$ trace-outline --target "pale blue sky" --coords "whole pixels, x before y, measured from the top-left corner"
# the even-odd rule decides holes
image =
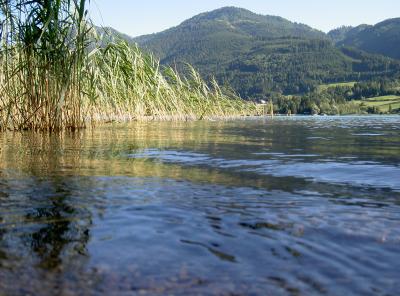
[[[374,24],[387,18],[400,17],[400,0],[91,0],[91,16],[97,25],[110,26],[124,33],[134,36],[158,32],[177,25],[186,19],[203,12],[226,6],[235,6],[245,8],[261,14],[278,15],[293,21],[304,23],[320,30],[327,31],[342,25]]]

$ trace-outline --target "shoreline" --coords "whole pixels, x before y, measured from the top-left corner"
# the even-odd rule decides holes
[[[130,118],[126,116],[99,119],[99,118],[94,120],[90,119],[85,120],[85,122],[82,126],[74,128],[68,127],[59,130],[35,129],[22,129],[0,128],[0,133],[11,132],[43,132],[47,131],[52,132],[76,131],[94,128],[101,126],[116,124],[147,123],[153,123],[172,122],[176,123],[193,122],[217,122],[240,121],[247,121],[271,119],[277,118],[282,119],[286,118],[289,119],[301,118],[320,119],[327,118],[354,117],[358,118],[363,117],[369,118],[372,117],[398,117],[400,114],[359,114],[317,115],[295,114],[294,115],[274,114],[273,116],[269,115],[243,115],[221,116],[210,116],[200,119],[194,116],[150,116],[134,117]]]

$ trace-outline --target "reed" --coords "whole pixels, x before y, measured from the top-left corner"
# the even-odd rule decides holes
[[[56,130],[64,128],[76,128],[83,125],[82,109],[84,70],[87,57],[87,47],[89,43],[89,32],[85,21],[86,13],[84,0],[65,1],[59,0],[52,1],[48,0],[31,1],[25,0],[5,0],[0,2],[2,31],[1,35],[0,78],[2,87],[0,91],[0,124],[2,128],[23,129],[43,129]]]
[[[192,67],[188,64],[188,75],[182,76],[172,68],[163,68],[153,56],[142,53],[139,48],[121,41],[111,42],[104,46],[104,40],[97,35],[87,18],[86,0],[0,0],[1,41],[0,46],[0,129],[25,130],[50,130],[73,129],[83,127],[90,121],[169,119],[202,119],[214,117],[240,116],[255,113],[255,106],[242,100],[232,93],[222,91],[215,80],[207,84]]]
[[[239,116],[251,113],[255,110],[253,105],[245,102],[233,94],[225,95],[214,79],[210,87],[191,66],[187,65],[190,75],[183,78],[177,71],[170,67],[164,68],[160,66],[159,61],[152,56],[145,54],[138,48],[123,42],[118,43],[111,43],[105,48],[98,51],[94,56],[93,63],[94,83],[96,87],[96,98],[95,105],[91,109],[95,112],[96,121],[105,116],[108,120],[125,118],[129,120],[158,119],[203,119],[212,117]]]

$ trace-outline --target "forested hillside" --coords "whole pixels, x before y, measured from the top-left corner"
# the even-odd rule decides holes
[[[178,26],[157,34],[141,36],[133,40],[140,45],[160,58],[162,63],[180,68],[184,62],[188,62],[198,69],[203,76],[207,78],[215,76],[220,83],[230,85],[242,96],[248,98],[267,98],[271,93],[294,94],[310,92],[321,84],[354,80],[358,81],[392,76],[400,70],[400,61],[367,53],[347,47],[336,47],[330,36],[324,33],[305,25],[291,22],[280,17],[259,15],[244,9],[227,7],[193,17]],[[360,29],[345,28],[335,37],[340,41],[344,36]]]
[[[341,45],[354,47],[372,53],[381,54],[393,58],[400,59],[400,18],[395,18],[393,19],[388,19],[373,26],[363,25],[351,29],[345,28],[340,28],[332,31],[328,34],[340,47]]]

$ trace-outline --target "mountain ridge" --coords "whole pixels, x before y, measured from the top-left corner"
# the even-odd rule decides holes
[[[157,33],[149,34],[134,37],[132,38],[140,43],[144,39],[148,39],[148,37],[153,37],[159,34],[169,33],[181,28],[195,28],[200,25],[204,25],[204,22],[211,21],[219,21],[221,25],[226,25],[232,29],[249,30],[249,25],[256,23],[259,24],[269,25],[264,32],[253,32],[259,37],[275,37],[273,32],[269,31],[279,29],[285,31],[286,35],[279,31],[279,36],[285,35],[288,36],[294,36],[301,37],[298,35],[307,35],[308,37],[323,38],[327,38],[326,34],[323,32],[304,24],[293,22],[279,16],[269,15],[265,15],[254,13],[249,10],[232,6],[228,6],[196,15],[182,22],[178,25]],[[234,27],[232,23],[239,25],[238,27]],[[293,32],[290,34],[290,29]]]
[[[179,25],[158,33],[131,38],[128,42],[135,42],[141,47],[157,56],[163,65],[173,65],[177,67],[187,62],[197,68],[204,77],[209,78],[214,75],[220,83],[230,85],[242,96],[248,98],[262,98],[273,92],[287,94],[306,93],[316,88],[319,84],[346,81],[356,81],[389,76],[400,71],[400,62],[389,58],[361,51],[354,46],[339,43],[353,34],[355,36],[370,26],[364,25],[338,30],[336,36],[331,32],[327,34],[303,24],[295,23],[278,16],[268,16],[257,14],[242,8],[224,7],[210,12],[202,13],[184,21]]]
[[[400,59],[400,18],[390,18],[373,25],[361,25],[354,28],[345,34],[344,35],[342,40],[337,40],[336,44],[340,46],[351,46],[372,53],[384,55],[396,59]],[[327,34],[332,33],[332,31]]]

